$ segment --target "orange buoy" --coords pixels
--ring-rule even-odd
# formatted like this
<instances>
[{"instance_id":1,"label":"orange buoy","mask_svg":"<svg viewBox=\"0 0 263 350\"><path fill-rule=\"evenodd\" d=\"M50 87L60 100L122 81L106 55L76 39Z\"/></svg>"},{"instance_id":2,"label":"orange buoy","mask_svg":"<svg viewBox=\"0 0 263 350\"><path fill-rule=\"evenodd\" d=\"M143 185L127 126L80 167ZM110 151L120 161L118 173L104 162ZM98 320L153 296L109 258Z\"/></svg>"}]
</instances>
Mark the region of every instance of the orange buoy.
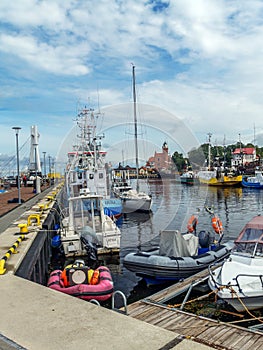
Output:
<instances>
[{"instance_id":1,"label":"orange buoy","mask_svg":"<svg viewBox=\"0 0 263 350\"><path fill-rule=\"evenodd\" d=\"M187 228L188 232L192 233L193 232L196 230L196 225L198 224L198 220L197 216L193 215L192 215L188 221Z\"/></svg>"},{"instance_id":2,"label":"orange buoy","mask_svg":"<svg viewBox=\"0 0 263 350\"><path fill-rule=\"evenodd\" d=\"M214 216L211 221L212 222L212 226L215 232L219 234L222 233L223 229L223 225L221 220L220 220L218 216Z\"/></svg>"}]
</instances>

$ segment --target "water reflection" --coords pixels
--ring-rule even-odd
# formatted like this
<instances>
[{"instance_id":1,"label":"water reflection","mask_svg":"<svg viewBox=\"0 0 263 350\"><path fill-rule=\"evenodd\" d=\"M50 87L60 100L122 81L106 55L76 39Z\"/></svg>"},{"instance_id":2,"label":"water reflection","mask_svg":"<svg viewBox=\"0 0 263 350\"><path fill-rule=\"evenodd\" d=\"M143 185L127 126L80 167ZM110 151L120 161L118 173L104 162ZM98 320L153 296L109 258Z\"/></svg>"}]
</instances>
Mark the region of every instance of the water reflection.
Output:
<instances>
[{"instance_id":1,"label":"water reflection","mask_svg":"<svg viewBox=\"0 0 263 350\"><path fill-rule=\"evenodd\" d=\"M138 298L145 293L144 289L146 288L139 277L125 269L122 264L123 258L127 253L158 245L158 237L160 230L169 229L178 229L185 233L188 219L191 215L198 212L198 231L203 230L212 231L211 220L211 216L204 210L204 206L212 207L223 223L224 231L224 240L235 239L245 224L254 216L262 213L263 191L244 188L225 188L201 186L196 185L192 186L183 185L173 180L166 179L151 181L149 184L153 199L153 214L131 213L124 216L119 224L122 232L121 243L120 264L113 277L116 289L122 290L127 296L134 295L135 289ZM147 292L151 295L151 290Z\"/></svg>"}]
</instances>

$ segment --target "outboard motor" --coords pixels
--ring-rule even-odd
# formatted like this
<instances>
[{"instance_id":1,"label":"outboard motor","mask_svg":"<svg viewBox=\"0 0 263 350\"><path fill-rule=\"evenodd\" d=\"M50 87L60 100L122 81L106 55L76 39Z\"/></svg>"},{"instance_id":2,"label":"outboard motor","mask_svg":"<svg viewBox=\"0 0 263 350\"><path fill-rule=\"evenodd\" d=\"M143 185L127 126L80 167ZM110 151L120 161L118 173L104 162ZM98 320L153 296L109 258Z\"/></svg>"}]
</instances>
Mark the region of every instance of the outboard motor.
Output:
<instances>
[{"instance_id":1,"label":"outboard motor","mask_svg":"<svg viewBox=\"0 0 263 350\"><path fill-rule=\"evenodd\" d=\"M203 230L199 232L198 236L199 240L199 244L201 248L209 248L210 240L210 233L207 231Z\"/></svg>"},{"instance_id":2,"label":"outboard motor","mask_svg":"<svg viewBox=\"0 0 263 350\"><path fill-rule=\"evenodd\" d=\"M88 259L94 262L97 261L98 257L97 256L97 248L95 244L91 241L90 236L86 235L81 235L80 239L83 244L85 249L87 252Z\"/></svg>"}]
</instances>

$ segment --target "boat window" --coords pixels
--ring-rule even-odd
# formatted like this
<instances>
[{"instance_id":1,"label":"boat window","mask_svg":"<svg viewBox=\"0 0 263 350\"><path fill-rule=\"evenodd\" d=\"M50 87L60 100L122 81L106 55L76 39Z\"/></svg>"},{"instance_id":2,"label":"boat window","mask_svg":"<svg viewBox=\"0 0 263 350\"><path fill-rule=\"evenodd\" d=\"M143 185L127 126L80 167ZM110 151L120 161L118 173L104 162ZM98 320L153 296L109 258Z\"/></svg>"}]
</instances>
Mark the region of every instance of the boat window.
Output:
<instances>
[{"instance_id":1,"label":"boat window","mask_svg":"<svg viewBox=\"0 0 263 350\"><path fill-rule=\"evenodd\" d=\"M252 242L262 241L263 243L263 238L262 240L263 234L263 230L261 229L247 228L241 238L237 240L239 241L237 242L248 242L254 241Z\"/></svg>"},{"instance_id":2,"label":"boat window","mask_svg":"<svg viewBox=\"0 0 263 350\"><path fill-rule=\"evenodd\" d=\"M256 252L254 252L255 248L255 243L237 243L234 250L233 251L245 253L248 253L252 255ZM262 253L262 246L263 245L259 244L256 251L257 255Z\"/></svg>"}]
</instances>

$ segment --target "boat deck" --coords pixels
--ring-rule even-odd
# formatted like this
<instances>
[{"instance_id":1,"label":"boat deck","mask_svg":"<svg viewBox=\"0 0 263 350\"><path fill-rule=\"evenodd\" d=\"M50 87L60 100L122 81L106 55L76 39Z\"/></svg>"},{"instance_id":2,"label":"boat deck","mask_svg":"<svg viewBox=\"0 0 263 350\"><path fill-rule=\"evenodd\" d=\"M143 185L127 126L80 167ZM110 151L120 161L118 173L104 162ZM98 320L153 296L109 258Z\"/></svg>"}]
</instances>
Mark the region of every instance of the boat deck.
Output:
<instances>
[{"instance_id":1,"label":"boat deck","mask_svg":"<svg viewBox=\"0 0 263 350\"><path fill-rule=\"evenodd\" d=\"M128 315L131 317L179 334L184 337L209 346L216 349L243 350L247 350L251 349L255 350L263 349L263 333L241 327L231 324L221 322L179 310L174 308L168 307L165 303L173 297L179 294L189 286L195 280L205 278L208 274L207 270L204 271L183 281L173 285L157 293L146 299L138 301L132 304L128 305Z\"/></svg>"}]
</instances>

